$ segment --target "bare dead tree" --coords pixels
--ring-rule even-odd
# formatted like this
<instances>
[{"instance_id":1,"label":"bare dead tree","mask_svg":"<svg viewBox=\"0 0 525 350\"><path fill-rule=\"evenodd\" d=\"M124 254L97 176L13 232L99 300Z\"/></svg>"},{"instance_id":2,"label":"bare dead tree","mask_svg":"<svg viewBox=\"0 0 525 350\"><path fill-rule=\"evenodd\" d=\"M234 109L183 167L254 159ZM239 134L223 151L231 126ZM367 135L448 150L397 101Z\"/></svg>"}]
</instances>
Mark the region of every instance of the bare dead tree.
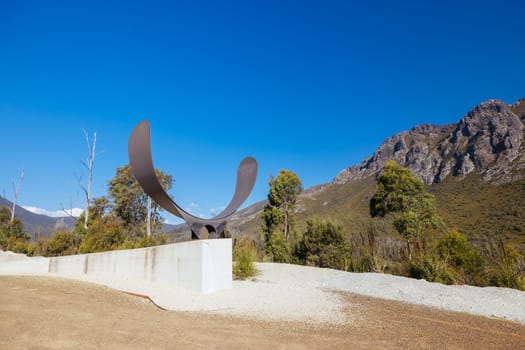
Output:
<instances>
[{"instance_id":1,"label":"bare dead tree","mask_svg":"<svg viewBox=\"0 0 525 350\"><path fill-rule=\"evenodd\" d=\"M87 162L81 161L83 165L88 171L88 176L87 185L85 186L81 183L80 178L78 179L79 185L83 191L85 195L86 201L86 207L84 213L85 217L84 218L84 228L87 230L88 226L89 208L91 200L91 188L93 169L93 165L95 157L96 139L96 132L93 133L93 140L91 144L89 136L85 129L83 129L83 133L84 133L89 153L89 158L88 156Z\"/></svg>"},{"instance_id":2,"label":"bare dead tree","mask_svg":"<svg viewBox=\"0 0 525 350\"><path fill-rule=\"evenodd\" d=\"M14 198L13 199L11 214L10 223L14 222L16 206L19 194L20 186L24 176L24 172L22 168L17 182L13 181Z\"/></svg>"}]
</instances>

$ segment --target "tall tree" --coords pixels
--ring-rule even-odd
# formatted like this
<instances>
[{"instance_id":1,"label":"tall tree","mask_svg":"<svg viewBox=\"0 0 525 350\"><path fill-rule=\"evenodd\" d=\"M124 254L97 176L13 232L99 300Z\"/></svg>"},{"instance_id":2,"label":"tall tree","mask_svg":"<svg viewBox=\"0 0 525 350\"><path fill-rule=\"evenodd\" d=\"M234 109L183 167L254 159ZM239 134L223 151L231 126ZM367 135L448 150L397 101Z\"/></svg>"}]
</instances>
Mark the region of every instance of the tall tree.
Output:
<instances>
[{"instance_id":1,"label":"tall tree","mask_svg":"<svg viewBox=\"0 0 525 350\"><path fill-rule=\"evenodd\" d=\"M89 152L87 162L81 161L81 162L88 171L88 178L86 186L81 183L79 178L79 184L83 191L85 195L86 200L84 220L84 228L87 229L88 227L89 212L91 200L91 188L93 172L93 166L95 157L96 139L96 132L93 133L93 140L91 144L88 133L84 129L83 131Z\"/></svg>"},{"instance_id":2,"label":"tall tree","mask_svg":"<svg viewBox=\"0 0 525 350\"><path fill-rule=\"evenodd\" d=\"M299 193L303 190L302 183L297 175L292 171L282 169L275 179L270 179L269 184L270 190L268 196L269 204L271 208L276 208L281 212L282 216L283 233L285 240L289 241L289 236L294 224L293 213L296 207L296 203Z\"/></svg>"},{"instance_id":3,"label":"tall tree","mask_svg":"<svg viewBox=\"0 0 525 350\"><path fill-rule=\"evenodd\" d=\"M148 197L143 190L132 174L131 166L128 164L117 169L115 177L109 181L109 197L112 201L113 207L113 211L116 217L120 218L128 229L133 229L137 230L141 225L145 225L148 217ZM163 188L167 191L172 189L173 177L156 169L156 173ZM156 203L152 203L151 208L151 219L153 228L157 227L161 219L159 212L161 208Z\"/></svg>"},{"instance_id":4,"label":"tall tree","mask_svg":"<svg viewBox=\"0 0 525 350\"><path fill-rule=\"evenodd\" d=\"M389 160L385 165L378 179L376 191L370 202L370 213L372 217L378 216L382 217L391 212L401 212L408 208L412 197L424 192L424 186L423 182L414 177L410 170L399 165L395 161Z\"/></svg>"},{"instance_id":5,"label":"tall tree","mask_svg":"<svg viewBox=\"0 0 525 350\"><path fill-rule=\"evenodd\" d=\"M395 228L405 239L407 243L408 257L412 259L412 246L419 253L421 246L429 230L438 227L442 221L436 210L435 203L435 197L426 191L423 182L414 177L410 170L399 165L393 161L388 161L385 166L378 179L376 191L370 202L370 213L372 217L378 216L382 217L392 212L396 216L393 223Z\"/></svg>"}]
</instances>

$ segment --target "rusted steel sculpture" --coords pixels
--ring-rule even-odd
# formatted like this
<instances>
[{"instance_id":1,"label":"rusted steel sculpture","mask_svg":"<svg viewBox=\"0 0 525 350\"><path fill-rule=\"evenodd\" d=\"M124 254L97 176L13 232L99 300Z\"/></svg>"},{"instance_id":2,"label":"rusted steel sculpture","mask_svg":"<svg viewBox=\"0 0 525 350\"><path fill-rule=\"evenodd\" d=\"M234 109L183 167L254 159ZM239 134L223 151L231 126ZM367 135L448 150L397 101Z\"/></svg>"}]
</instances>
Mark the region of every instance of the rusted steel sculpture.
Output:
<instances>
[{"instance_id":1,"label":"rusted steel sculpture","mask_svg":"<svg viewBox=\"0 0 525 350\"><path fill-rule=\"evenodd\" d=\"M255 159L251 157L247 157L242 160L238 168L236 186L234 195L230 203L221 213L214 217L209 219L197 217L182 209L165 191L162 187L155 173L152 159L150 141L150 126L148 121L142 121L134 129L129 139L128 146L128 150L130 162L133 174L145 192L157 203L163 208L174 215L183 219L191 229L192 239L200 239L199 233L204 226L207 230L210 238L215 238L224 237L224 229L227 222L248 197L254 186L257 174L258 165Z\"/></svg>"}]
</instances>

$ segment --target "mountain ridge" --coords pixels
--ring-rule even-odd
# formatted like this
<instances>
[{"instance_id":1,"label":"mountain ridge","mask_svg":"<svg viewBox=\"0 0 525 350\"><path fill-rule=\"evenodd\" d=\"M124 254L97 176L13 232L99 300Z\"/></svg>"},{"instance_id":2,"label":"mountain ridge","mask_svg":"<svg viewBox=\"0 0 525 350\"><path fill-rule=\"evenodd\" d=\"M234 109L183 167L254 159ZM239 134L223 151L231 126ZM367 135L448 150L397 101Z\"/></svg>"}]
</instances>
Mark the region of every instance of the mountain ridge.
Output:
<instances>
[{"instance_id":1,"label":"mountain ridge","mask_svg":"<svg viewBox=\"0 0 525 350\"><path fill-rule=\"evenodd\" d=\"M391 159L408 168L420 179L428 184L428 188L436 197L439 212L449 227L455 227L484 245L488 237L496 235L525 249L525 97L510 106L498 100L489 100L474 107L458 122L445 125L422 124L387 138L373 154L358 164L343 169L332 181L305 189L298 197L297 222L297 231L302 232L306 226L306 220L312 215L334 219L345 226L350 239L362 239L373 224L378 234L396 235L391 226L372 220L369 214L369 201L375 191L376 179L387 160ZM261 239L260 215L265 202L261 201L239 212L229 225L231 232L256 239Z\"/></svg>"},{"instance_id":2,"label":"mountain ridge","mask_svg":"<svg viewBox=\"0 0 525 350\"><path fill-rule=\"evenodd\" d=\"M392 159L411 170L414 175L429 185L443 181L448 176L464 176L475 171L480 172L485 180L495 180L501 183L517 180L524 176L522 172L525 167L524 139L525 97L510 105L495 99L483 102L472 109L458 122L441 126L426 124L414 126L411 130L398 133L386 139L372 155L358 164L342 170L333 180L333 184L343 184L356 179L360 179L377 174L388 160Z\"/></svg>"}]
</instances>

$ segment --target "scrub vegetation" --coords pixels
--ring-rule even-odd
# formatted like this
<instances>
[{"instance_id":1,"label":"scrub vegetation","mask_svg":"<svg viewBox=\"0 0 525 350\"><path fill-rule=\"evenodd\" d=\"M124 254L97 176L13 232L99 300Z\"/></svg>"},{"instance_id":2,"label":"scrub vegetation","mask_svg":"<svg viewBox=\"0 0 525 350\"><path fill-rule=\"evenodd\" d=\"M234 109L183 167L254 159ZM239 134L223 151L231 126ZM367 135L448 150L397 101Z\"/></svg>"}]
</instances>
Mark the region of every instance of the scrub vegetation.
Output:
<instances>
[{"instance_id":1,"label":"scrub vegetation","mask_svg":"<svg viewBox=\"0 0 525 350\"><path fill-rule=\"evenodd\" d=\"M290 202L296 204L299 193L298 176L287 170L280 172L276 178L270 180L269 202L261 216L262 239L265 244L257 244L257 235L254 239L254 247L264 247L259 253L266 261L294 263L349 271L390 273L447 284L467 284L481 286L498 286L525 290L525 257L513 244L489 235L482 228L468 236L479 239L471 239L455 226L450 224L449 215L441 215L444 211L440 206L443 202L443 192L453 194L453 190L444 190L448 183L443 184L432 191L408 170L390 160L380 174L374 187L374 193L368 192L369 180L361 180L358 184L364 185L345 189L342 185L328 194L323 194L314 201L307 198L300 203L306 207L339 200L349 191L362 200L367 197L368 208L363 210L363 204L355 206L351 216L331 212L334 217L351 217L353 221L342 223L319 210L294 211L288 222L302 222L295 216L304 217L305 213L317 212L315 216L306 218L304 229L299 225L289 226L287 236L283 224L284 207L272 199L277 195L274 184L280 182L279 191L286 193ZM520 212L509 209L502 215L507 219ZM517 218L510 225L520 225L522 221ZM473 195L482 195L483 189L477 189ZM510 208L522 202L518 198Z\"/></svg>"},{"instance_id":2,"label":"scrub vegetation","mask_svg":"<svg viewBox=\"0 0 525 350\"><path fill-rule=\"evenodd\" d=\"M54 232L48 240L42 235L32 243L28 234L23 232L23 224L17 219L10 223L9 216L9 209L5 207L0 208L0 249L12 251L29 255L60 256L82 253L102 252L111 250L139 248L164 244L169 241L169 235L162 233L147 234L147 221L151 226L150 231L155 232L162 224L162 218L160 214L160 207L154 203L149 208L147 196L132 176L130 165L117 168L115 177L108 184L108 196L91 199L87 222L84 214L77 219L75 227L69 230L65 229ZM163 185L168 191L171 187L173 180L171 175L157 171L157 175ZM150 220L146 220L149 214Z\"/></svg>"},{"instance_id":3,"label":"scrub vegetation","mask_svg":"<svg viewBox=\"0 0 525 350\"><path fill-rule=\"evenodd\" d=\"M243 236L234 235L233 270L235 278L245 279L257 275L255 261L264 261L299 264L357 272L389 273L448 284L464 284L506 287L525 290L525 259L523 250L525 235L524 199L525 179L497 186L482 181L473 173L460 181L449 179L429 187L414 177L409 170L392 161L387 163L377 178L369 177L346 184L315 188L308 191L318 191L315 197L304 192L301 181L295 173L289 170L283 170L269 181L268 203L259 217L259 227L253 227L253 219L242 227ZM150 232L156 232L162 223L159 207L154 204L149 208L146 195L132 177L129 165L117 169L115 177L108 183L108 196L92 199L86 229L84 216L79 217L74 228L55 232L48 240L43 235L33 240L23 229L23 223L17 218L12 219L10 209L6 207L0 208L0 249L32 255L56 256L145 247L169 243L173 240L167 234L159 233L147 234L147 221L152 225ZM157 172L166 189L170 189L173 181L170 175ZM494 232L494 227L498 227L502 232Z\"/></svg>"}]
</instances>

